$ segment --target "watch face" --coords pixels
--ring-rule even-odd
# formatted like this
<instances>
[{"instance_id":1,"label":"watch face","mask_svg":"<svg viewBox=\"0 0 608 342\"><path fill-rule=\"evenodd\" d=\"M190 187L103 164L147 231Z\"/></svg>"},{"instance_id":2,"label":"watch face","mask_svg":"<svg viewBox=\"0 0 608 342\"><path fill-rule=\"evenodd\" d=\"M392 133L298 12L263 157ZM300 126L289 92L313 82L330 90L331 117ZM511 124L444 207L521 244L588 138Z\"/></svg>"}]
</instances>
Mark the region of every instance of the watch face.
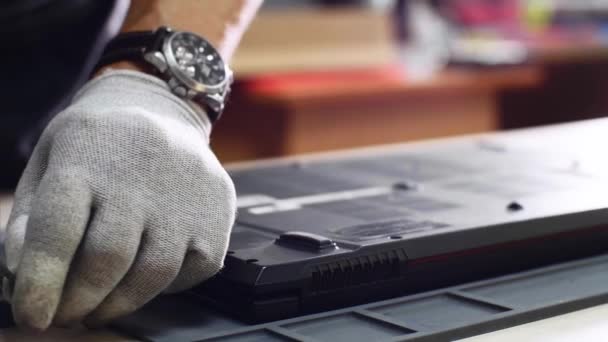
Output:
<instances>
[{"instance_id":1,"label":"watch face","mask_svg":"<svg viewBox=\"0 0 608 342\"><path fill-rule=\"evenodd\" d=\"M200 84L213 87L222 84L226 79L226 72L224 62L216 49L205 40L194 34L186 32L177 32L170 38L169 45L170 51L174 58L176 64L173 68L175 72L179 72L188 78Z\"/></svg>"}]
</instances>

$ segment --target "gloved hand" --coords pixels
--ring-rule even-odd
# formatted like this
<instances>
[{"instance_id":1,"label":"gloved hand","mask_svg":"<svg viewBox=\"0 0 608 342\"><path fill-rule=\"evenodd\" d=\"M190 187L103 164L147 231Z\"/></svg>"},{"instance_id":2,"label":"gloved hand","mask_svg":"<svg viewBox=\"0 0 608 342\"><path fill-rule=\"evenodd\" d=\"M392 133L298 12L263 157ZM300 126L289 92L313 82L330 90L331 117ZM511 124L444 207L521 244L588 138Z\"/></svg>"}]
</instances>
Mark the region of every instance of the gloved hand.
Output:
<instances>
[{"instance_id":1,"label":"gloved hand","mask_svg":"<svg viewBox=\"0 0 608 342\"><path fill-rule=\"evenodd\" d=\"M134 310L161 293L184 290L212 276L222 267L229 235L235 216L236 199L233 183L208 146L210 123L203 112L173 95L161 79L133 71L109 72L92 81L78 94L70 107L55 117L44 132L19 183L5 243L8 268L16 274L14 289L10 296L16 321L21 325L43 330L52 323L65 324L83 320L89 324L98 324Z\"/></svg>"}]
</instances>

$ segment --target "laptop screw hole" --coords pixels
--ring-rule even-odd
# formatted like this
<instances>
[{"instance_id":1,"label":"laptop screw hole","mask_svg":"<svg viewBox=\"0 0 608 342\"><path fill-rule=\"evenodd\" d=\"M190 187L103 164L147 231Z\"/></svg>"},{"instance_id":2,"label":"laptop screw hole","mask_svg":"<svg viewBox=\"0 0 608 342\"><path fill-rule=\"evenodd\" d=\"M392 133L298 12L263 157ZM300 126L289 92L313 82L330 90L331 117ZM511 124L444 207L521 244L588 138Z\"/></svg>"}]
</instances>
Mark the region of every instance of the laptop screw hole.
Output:
<instances>
[{"instance_id":1,"label":"laptop screw hole","mask_svg":"<svg viewBox=\"0 0 608 342\"><path fill-rule=\"evenodd\" d=\"M509 203L507 207L507 210L512 212L519 211L523 210L525 208L519 203L514 201L514 202Z\"/></svg>"},{"instance_id":2,"label":"laptop screw hole","mask_svg":"<svg viewBox=\"0 0 608 342\"><path fill-rule=\"evenodd\" d=\"M393 185L393 189L395 190L402 191L415 190L419 187L418 186L417 184L410 181L401 181L403 182L398 182L394 184Z\"/></svg>"},{"instance_id":3,"label":"laptop screw hole","mask_svg":"<svg viewBox=\"0 0 608 342\"><path fill-rule=\"evenodd\" d=\"M259 261L258 259L247 259L246 262L249 263L255 263Z\"/></svg>"}]
</instances>

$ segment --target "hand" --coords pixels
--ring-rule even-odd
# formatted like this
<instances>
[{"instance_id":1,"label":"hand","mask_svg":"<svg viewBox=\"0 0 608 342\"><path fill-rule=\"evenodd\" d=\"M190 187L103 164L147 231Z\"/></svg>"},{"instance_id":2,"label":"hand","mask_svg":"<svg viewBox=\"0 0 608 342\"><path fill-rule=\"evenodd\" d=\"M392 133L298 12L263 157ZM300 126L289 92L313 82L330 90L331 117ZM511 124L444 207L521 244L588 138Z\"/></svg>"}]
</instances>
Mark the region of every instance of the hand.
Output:
<instances>
[{"instance_id":1,"label":"hand","mask_svg":"<svg viewBox=\"0 0 608 342\"><path fill-rule=\"evenodd\" d=\"M44 330L53 322L60 325L83 321L96 325L133 311L160 293L184 290L212 276L222 267L231 227L234 221L236 201L233 183L208 146L209 123L203 113L197 113L183 101L172 95L163 81L141 73L124 71L102 76L85 86L72 105L54 119L44 132L19 183L5 241L7 265L17 278L11 298L15 318L19 325Z\"/></svg>"}]
</instances>

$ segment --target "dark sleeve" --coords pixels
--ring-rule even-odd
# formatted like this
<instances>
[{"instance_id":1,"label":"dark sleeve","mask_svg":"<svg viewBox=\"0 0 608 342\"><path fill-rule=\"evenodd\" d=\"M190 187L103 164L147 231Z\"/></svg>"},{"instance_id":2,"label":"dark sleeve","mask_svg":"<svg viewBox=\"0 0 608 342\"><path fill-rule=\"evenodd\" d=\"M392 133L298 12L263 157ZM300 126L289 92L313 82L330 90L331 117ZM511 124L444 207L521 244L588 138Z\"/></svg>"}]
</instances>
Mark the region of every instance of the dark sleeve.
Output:
<instances>
[{"instance_id":1,"label":"dark sleeve","mask_svg":"<svg viewBox=\"0 0 608 342\"><path fill-rule=\"evenodd\" d=\"M128 10L129 0L97 1L68 0L56 1L29 0L0 2L0 43L3 47L0 56L1 71L0 84L0 187L13 185L23 166L44 127L54 115L65 107L77 89L85 82L107 43L119 30Z\"/></svg>"}]
</instances>

